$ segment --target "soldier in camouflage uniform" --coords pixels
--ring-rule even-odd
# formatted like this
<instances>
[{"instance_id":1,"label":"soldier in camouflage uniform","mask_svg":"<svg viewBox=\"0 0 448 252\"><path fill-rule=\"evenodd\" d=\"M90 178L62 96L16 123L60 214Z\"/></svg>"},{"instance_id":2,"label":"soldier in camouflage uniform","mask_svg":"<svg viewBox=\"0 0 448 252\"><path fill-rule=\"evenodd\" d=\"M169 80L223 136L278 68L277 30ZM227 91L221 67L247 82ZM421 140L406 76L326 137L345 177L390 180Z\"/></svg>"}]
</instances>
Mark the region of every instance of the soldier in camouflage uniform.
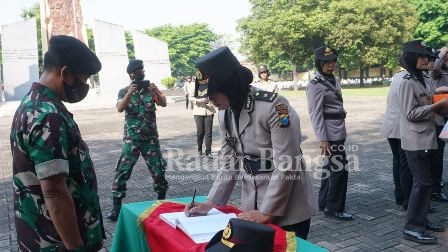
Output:
<instances>
[{"instance_id":1,"label":"soldier in camouflage uniform","mask_svg":"<svg viewBox=\"0 0 448 252\"><path fill-rule=\"evenodd\" d=\"M134 166L138 159L141 153L154 180L154 191L158 193L158 199L165 199L166 192L168 188L168 184L165 177L166 162L162 156L159 143L156 121L156 104L163 107L166 107L166 98L158 88L154 84L144 80L144 73L143 62L140 60L134 60L129 63L127 70L130 77L133 82L128 86L120 90L118 95L117 108L119 112L125 111L124 140L121 157L118 161L116 169L116 175L112 185L113 203L113 210L107 215L108 220L117 221L121 206L121 200L125 197L126 189L126 182L130 177Z\"/></svg>"},{"instance_id":2,"label":"soldier in camouflage uniform","mask_svg":"<svg viewBox=\"0 0 448 252\"><path fill-rule=\"evenodd\" d=\"M20 251L96 251L102 248L102 240L105 238L94 167L86 144L83 140L71 113L67 110L62 101L73 103L82 100L87 94L89 87L85 82L90 75L97 73L101 68L101 64L96 56L81 42L75 38L64 36L55 36L50 39L48 52L44 55L44 72L38 83L33 83L31 89L24 97L14 116L10 137L13 160L14 208L18 246Z\"/></svg>"}]
</instances>

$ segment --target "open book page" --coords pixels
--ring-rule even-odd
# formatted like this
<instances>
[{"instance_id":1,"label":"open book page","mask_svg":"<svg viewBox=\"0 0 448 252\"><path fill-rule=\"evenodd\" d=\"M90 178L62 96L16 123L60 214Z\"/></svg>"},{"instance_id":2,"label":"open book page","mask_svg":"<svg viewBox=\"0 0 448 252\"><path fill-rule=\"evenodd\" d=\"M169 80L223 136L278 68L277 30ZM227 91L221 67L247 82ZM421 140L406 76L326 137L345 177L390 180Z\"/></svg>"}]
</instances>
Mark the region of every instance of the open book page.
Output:
<instances>
[{"instance_id":1,"label":"open book page","mask_svg":"<svg viewBox=\"0 0 448 252\"><path fill-rule=\"evenodd\" d=\"M224 214L212 215L197 217L186 218L178 219L178 227L188 236L196 243L202 243L209 242L214 235L219 231L224 229L228 223L230 219L238 217L233 213L229 214Z\"/></svg>"},{"instance_id":2,"label":"open book page","mask_svg":"<svg viewBox=\"0 0 448 252\"><path fill-rule=\"evenodd\" d=\"M187 217L184 212L174 212L172 213L167 213L161 214L159 215L160 219L161 219L175 229L179 219L188 218L198 218L196 217ZM215 208L212 208L206 216L214 215L225 214ZM198 217L202 217L204 216L200 216Z\"/></svg>"}]
</instances>

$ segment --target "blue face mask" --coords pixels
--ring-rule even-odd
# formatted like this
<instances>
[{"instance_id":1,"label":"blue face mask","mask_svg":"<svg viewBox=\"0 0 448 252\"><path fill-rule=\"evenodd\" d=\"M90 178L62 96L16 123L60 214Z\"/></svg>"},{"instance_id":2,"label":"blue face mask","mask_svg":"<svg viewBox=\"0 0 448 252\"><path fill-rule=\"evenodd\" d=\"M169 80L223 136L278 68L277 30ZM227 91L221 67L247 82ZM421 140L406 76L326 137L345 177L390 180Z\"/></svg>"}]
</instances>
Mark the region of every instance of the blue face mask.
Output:
<instances>
[{"instance_id":1,"label":"blue face mask","mask_svg":"<svg viewBox=\"0 0 448 252\"><path fill-rule=\"evenodd\" d=\"M74 85L69 85L65 82L63 82L64 90L67 100L67 102L72 103L76 103L82 101L87 95L89 91L89 85L83 82L78 78L75 75L75 81Z\"/></svg>"}]
</instances>

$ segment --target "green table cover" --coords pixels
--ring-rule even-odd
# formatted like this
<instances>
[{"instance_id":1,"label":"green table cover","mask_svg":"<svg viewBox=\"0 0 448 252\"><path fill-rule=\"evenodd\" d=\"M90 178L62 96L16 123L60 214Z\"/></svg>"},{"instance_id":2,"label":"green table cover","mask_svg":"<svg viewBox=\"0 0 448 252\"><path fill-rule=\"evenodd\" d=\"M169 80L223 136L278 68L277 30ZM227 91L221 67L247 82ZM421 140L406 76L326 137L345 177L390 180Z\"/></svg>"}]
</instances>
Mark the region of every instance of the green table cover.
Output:
<instances>
[{"instance_id":1,"label":"green table cover","mask_svg":"<svg viewBox=\"0 0 448 252\"><path fill-rule=\"evenodd\" d=\"M140 214L155 203L155 201L145 201L136 203L124 204L121 210L113 239L111 250L113 252L121 252L125 251L132 252L148 252L150 251L146 237L143 231L137 223L137 219ZM300 238L296 238L297 246L297 251L304 252L325 252L326 250ZM185 198L181 198L169 199L169 201L184 203L191 202L192 197L187 197ZM195 200L199 202L203 202L206 200L206 196L197 196Z\"/></svg>"}]
</instances>

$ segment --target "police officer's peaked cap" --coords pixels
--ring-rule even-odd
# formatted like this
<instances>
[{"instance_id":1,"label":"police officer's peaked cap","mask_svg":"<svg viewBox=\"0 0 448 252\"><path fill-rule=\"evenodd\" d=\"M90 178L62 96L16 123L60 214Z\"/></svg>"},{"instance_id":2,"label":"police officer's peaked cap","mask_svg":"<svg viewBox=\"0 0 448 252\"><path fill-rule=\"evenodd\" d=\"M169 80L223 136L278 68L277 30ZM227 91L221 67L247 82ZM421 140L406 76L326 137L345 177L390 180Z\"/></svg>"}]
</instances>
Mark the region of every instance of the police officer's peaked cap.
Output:
<instances>
[{"instance_id":1,"label":"police officer's peaked cap","mask_svg":"<svg viewBox=\"0 0 448 252\"><path fill-rule=\"evenodd\" d=\"M199 59L196 64L197 71L196 72L196 78L201 84L218 85L224 81L233 74L237 71L240 71L243 67L232 53L229 48L225 46L217 49L207 54Z\"/></svg>"},{"instance_id":2,"label":"police officer's peaked cap","mask_svg":"<svg viewBox=\"0 0 448 252\"><path fill-rule=\"evenodd\" d=\"M333 48L327 46L323 46L318 48L314 50L315 55L315 59L325 61L336 61L338 56L337 51Z\"/></svg>"},{"instance_id":3,"label":"police officer's peaked cap","mask_svg":"<svg viewBox=\"0 0 448 252\"><path fill-rule=\"evenodd\" d=\"M261 73L269 71L268 67L265 65L261 65L258 70L258 73Z\"/></svg>"},{"instance_id":4,"label":"police officer's peaked cap","mask_svg":"<svg viewBox=\"0 0 448 252\"><path fill-rule=\"evenodd\" d=\"M431 52L431 55L429 57L433 59L438 59L439 57L439 53L441 52L438 52L435 48L427 47L427 50Z\"/></svg>"},{"instance_id":5,"label":"police officer's peaked cap","mask_svg":"<svg viewBox=\"0 0 448 252\"><path fill-rule=\"evenodd\" d=\"M275 229L267 225L257 223L240 219L234 218L229 220L227 227L223 230L217 233L210 241L207 245L205 251L208 252L263 252L272 252L274 247Z\"/></svg>"},{"instance_id":6,"label":"police officer's peaked cap","mask_svg":"<svg viewBox=\"0 0 448 252\"><path fill-rule=\"evenodd\" d=\"M139 69L143 69L144 65L142 60L134 59L136 60L131 60L128 65L127 68L127 72L128 74L132 73L137 70Z\"/></svg>"},{"instance_id":7,"label":"police officer's peaked cap","mask_svg":"<svg viewBox=\"0 0 448 252\"><path fill-rule=\"evenodd\" d=\"M404 43L403 49L403 53L412 53L430 57L434 54L429 50L428 50L425 42L421 40L415 40Z\"/></svg>"},{"instance_id":8,"label":"police officer's peaked cap","mask_svg":"<svg viewBox=\"0 0 448 252\"><path fill-rule=\"evenodd\" d=\"M102 66L100 61L96 55L82 42L74 37L62 35L52 36L49 41L49 47L48 51L56 55L60 60L62 64L68 66L74 73L92 75L97 73L101 70Z\"/></svg>"}]
</instances>

